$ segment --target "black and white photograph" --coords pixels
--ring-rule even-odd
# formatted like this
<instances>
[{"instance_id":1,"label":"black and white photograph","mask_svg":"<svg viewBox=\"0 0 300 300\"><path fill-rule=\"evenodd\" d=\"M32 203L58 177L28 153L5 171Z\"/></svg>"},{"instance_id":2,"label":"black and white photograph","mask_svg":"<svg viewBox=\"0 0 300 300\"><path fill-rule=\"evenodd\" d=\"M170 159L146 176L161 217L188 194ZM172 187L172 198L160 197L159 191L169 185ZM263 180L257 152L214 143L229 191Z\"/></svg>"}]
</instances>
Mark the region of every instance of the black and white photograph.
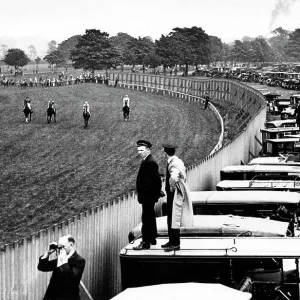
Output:
<instances>
[{"instance_id":1,"label":"black and white photograph","mask_svg":"<svg viewBox=\"0 0 300 300\"><path fill-rule=\"evenodd\" d=\"M43 2L36 0L14 0L1 3L0 38L0 300L192 300L300 300L300 48L300 0L113 0L70 0Z\"/></svg>"}]
</instances>

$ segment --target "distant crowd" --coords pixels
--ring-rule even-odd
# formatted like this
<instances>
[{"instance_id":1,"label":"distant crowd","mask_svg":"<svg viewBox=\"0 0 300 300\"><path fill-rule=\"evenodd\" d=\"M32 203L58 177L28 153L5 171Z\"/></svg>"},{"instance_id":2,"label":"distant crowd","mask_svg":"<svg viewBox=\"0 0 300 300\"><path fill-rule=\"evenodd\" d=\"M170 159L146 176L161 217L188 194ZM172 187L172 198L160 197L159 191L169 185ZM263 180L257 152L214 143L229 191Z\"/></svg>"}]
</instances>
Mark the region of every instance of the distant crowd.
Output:
<instances>
[{"instance_id":1,"label":"distant crowd","mask_svg":"<svg viewBox=\"0 0 300 300\"><path fill-rule=\"evenodd\" d=\"M42 75L39 77L35 76L34 78L25 78L14 80L13 78L7 77L2 74L0 76L0 85L7 89L10 86L17 86L22 88L38 86L43 87L51 87L67 85L77 84L89 82L95 83L99 83L109 85L109 77L105 75L101 74L96 74L93 72L84 72L77 76L70 75L66 74L66 75L62 72L56 77L50 77Z\"/></svg>"}]
</instances>

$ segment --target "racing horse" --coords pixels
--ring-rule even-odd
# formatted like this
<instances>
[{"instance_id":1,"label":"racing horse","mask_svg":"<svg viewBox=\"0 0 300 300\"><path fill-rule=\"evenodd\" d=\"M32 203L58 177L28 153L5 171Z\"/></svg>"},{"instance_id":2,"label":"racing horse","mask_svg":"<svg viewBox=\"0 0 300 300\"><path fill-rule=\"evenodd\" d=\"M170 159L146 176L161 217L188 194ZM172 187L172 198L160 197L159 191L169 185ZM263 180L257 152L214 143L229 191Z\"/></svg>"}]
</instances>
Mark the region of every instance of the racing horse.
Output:
<instances>
[{"instance_id":1,"label":"racing horse","mask_svg":"<svg viewBox=\"0 0 300 300\"><path fill-rule=\"evenodd\" d=\"M54 119L54 122L56 122L56 109L53 107L53 103L50 102L48 107L47 110L47 120L48 124L51 123L52 115Z\"/></svg>"},{"instance_id":2,"label":"racing horse","mask_svg":"<svg viewBox=\"0 0 300 300\"><path fill-rule=\"evenodd\" d=\"M131 107L127 106L127 104L125 104L122 109L123 113L123 115L124 121L128 121L129 120L130 108Z\"/></svg>"},{"instance_id":3,"label":"racing horse","mask_svg":"<svg viewBox=\"0 0 300 300\"><path fill-rule=\"evenodd\" d=\"M25 121L27 124L30 120L31 122L31 116L33 112L31 108L29 107L27 102L24 103L25 106L23 110L25 117ZM29 116L29 120L28 118Z\"/></svg>"},{"instance_id":4,"label":"racing horse","mask_svg":"<svg viewBox=\"0 0 300 300\"><path fill-rule=\"evenodd\" d=\"M84 126L84 128L87 128L89 119L90 117L90 113L89 113L87 108L89 107L86 105L84 105L83 110Z\"/></svg>"}]
</instances>

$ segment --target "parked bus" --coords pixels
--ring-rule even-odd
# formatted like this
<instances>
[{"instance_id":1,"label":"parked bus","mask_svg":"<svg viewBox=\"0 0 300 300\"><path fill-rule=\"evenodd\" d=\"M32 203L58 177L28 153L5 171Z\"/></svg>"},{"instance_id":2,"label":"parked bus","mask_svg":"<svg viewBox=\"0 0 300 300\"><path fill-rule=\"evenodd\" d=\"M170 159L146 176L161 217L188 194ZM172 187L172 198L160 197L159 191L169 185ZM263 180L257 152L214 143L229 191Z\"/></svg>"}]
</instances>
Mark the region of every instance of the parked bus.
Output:
<instances>
[{"instance_id":1,"label":"parked bus","mask_svg":"<svg viewBox=\"0 0 300 300\"><path fill-rule=\"evenodd\" d=\"M292 136L299 132L299 127L277 127L273 128L265 128L260 130L260 131L262 135L262 142L263 142L267 139L274 139L283 138L287 136L287 135L291 135Z\"/></svg>"},{"instance_id":2,"label":"parked bus","mask_svg":"<svg viewBox=\"0 0 300 300\"><path fill-rule=\"evenodd\" d=\"M189 282L212 283L220 283L232 287L241 287L246 278L255 284L259 291L255 291L257 299L279 299L279 295L283 299L299 299L299 275L298 262L300 247L300 239L291 237L192 237L181 237L180 251L164 252L161 246L169 240L165 237L157 237L157 244L149 249L137 251L132 249L142 241L140 237L124 247L120 253L122 288L134 287L170 283ZM286 267L286 259L293 263L290 267Z\"/></svg>"},{"instance_id":3,"label":"parked bus","mask_svg":"<svg viewBox=\"0 0 300 300\"><path fill-rule=\"evenodd\" d=\"M228 224L229 218L231 223L231 228L236 228L236 235L246 232L256 232L257 235L266 235L274 229L269 230L268 227L272 227L272 223L264 222L264 220L271 220L289 222L289 234L298 235L294 232L298 227L298 212L300 204L300 195L297 193L278 191L261 191L250 190L246 191L197 191L191 192L191 197L193 204L194 216L196 219L196 226L192 229L182 229L180 234L187 235L193 234L204 235L226 235L229 233L222 224ZM165 217L159 217L157 220L158 235L162 236L167 235L167 222ZM141 222L129 232L128 238L130 242L141 235ZM280 233L276 229L274 234L279 234L286 233L286 228ZM259 223L260 230L255 229ZM231 220L228 215L234 216Z\"/></svg>"},{"instance_id":4,"label":"parked bus","mask_svg":"<svg viewBox=\"0 0 300 300\"><path fill-rule=\"evenodd\" d=\"M299 152L300 146L298 137L288 137L288 138L268 139L265 140L264 143L263 153L267 156L277 156L280 154L287 154L293 152Z\"/></svg>"}]
</instances>

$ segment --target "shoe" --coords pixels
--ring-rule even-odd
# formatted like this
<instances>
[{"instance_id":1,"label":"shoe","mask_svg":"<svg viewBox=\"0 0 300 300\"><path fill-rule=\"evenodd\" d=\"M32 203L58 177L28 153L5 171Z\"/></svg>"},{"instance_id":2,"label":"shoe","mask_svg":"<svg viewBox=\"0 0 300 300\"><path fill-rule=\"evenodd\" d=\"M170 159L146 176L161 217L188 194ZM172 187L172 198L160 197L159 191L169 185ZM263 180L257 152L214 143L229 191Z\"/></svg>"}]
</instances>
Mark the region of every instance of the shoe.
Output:
<instances>
[{"instance_id":1,"label":"shoe","mask_svg":"<svg viewBox=\"0 0 300 300\"><path fill-rule=\"evenodd\" d=\"M170 247L171 245L170 241L169 243L168 241L167 243L160 246L163 248Z\"/></svg>"},{"instance_id":2,"label":"shoe","mask_svg":"<svg viewBox=\"0 0 300 300\"><path fill-rule=\"evenodd\" d=\"M152 245L156 245L158 243L156 242L158 241L154 240L149 243Z\"/></svg>"},{"instance_id":3,"label":"shoe","mask_svg":"<svg viewBox=\"0 0 300 300\"><path fill-rule=\"evenodd\" d=\"M166 247L163 249L167 252L173 251L180 250L180 245L175 246L173 245L168 246L170 247Z\"/></svg>"},{"instance_id":4,"label":"shoe","mask_svg":"<svg viewBox=\"0 0 300 300\"><path fill-rule=\"evenodd\" d=\"M141 242L138 246L134 247L133 246L133 250L139 250L150 249L150 244L143 242Z\"/></svg>"}]
</instances>

